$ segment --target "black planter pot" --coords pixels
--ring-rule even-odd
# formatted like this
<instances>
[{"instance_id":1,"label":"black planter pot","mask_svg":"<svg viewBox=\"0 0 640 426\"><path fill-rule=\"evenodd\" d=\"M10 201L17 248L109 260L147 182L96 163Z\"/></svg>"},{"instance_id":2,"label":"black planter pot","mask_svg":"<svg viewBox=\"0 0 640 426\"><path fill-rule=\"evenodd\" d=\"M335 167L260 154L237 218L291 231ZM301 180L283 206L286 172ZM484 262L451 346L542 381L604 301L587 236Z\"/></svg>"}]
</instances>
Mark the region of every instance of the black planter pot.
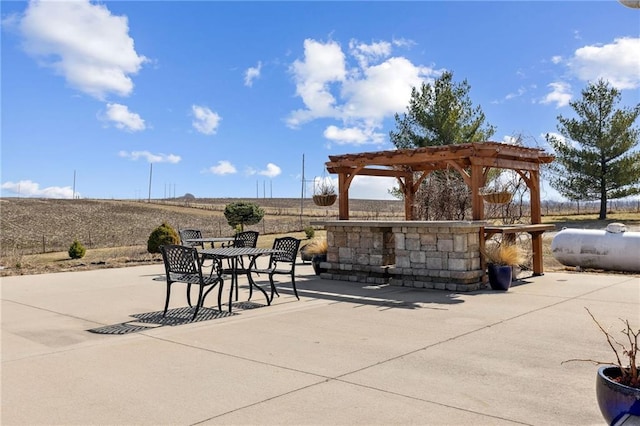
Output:
<instances>
[{"instance_id":1,"label":"black planter pot","mask_svg":"<svg viewBox=\"0 0 640 426\"><path fill-rule=\"evenodd\" d=\"M611 425L614 424L626 414L640 416L640 389L623 385L609 379L609 377L620 377L620 369L615 366L605 366L598 369L596 381L596 394L599 407L602 414L607 423Z\"/></svg>"},{"instance_id":2,"label":"black planter pot","mask_svg":"<svg viewBox=\"0 0 640 426\"><path fill-rule=\"evenodd\" d=\"M511 284L512 280L512 267L508 265L487 264L489 281L490 285L493 290L499 290L504 291L508 290Z\"/></svg>"},{"instance_id":3,"label":"black planter pot","mask_svg":"<svg viewBox=\"0 0 640 426\"><path fill-rule=\"evenodd\" d=\"M307 261L312 261L313 255L307 252L307 244L300 249L301 260L304 262Z\"/></svg>"},{"instance_id":4,"label":"black planter pot","mask_svg":"<svg viewBox=\"0 0 640 426\"><path fill-rule=\"evenodd\" d=\"M319 255L314 255L311 260L316 275L320 275L320 273L325 272L326 272L326 268L321 268L320 265L321 262L326 262L326 254L323 254Z\"/></svg>"}]
</instances>

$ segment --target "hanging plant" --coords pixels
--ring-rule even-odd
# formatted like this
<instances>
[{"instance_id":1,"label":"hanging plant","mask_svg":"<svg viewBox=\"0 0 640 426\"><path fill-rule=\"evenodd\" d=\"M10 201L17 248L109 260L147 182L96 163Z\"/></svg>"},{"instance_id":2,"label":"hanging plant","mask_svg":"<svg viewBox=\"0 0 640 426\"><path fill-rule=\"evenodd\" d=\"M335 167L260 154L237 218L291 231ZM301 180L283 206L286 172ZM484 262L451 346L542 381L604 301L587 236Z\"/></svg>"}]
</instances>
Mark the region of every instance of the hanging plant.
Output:
<instances>
[{"instance_id":1,"label":"hanging plant","mask_svg":"<svg viewBox=\"0 0 640 426\"><path fill-rule=\"evenodd\" d=\"M505 204L512 200L512 193L508 191L504 190L503 191L485 192L481 192L481 196L486 202L496 204Z\"/></svg>"},{"instance_id":2,"label":"hanging plant","mask_svg":"<svg viewBox=\"0 0 640 426\"><path fill-rule=\"evenodd\" d=\"M324 177L320 180L314 186L314 191L313 200L316 205L321 206L330 206L334 204L337 198L337 195L335 191L335 188L330 178Z\"/></svg>"},{"instance_id":3,"label":"hanging plant","mask_svg":"<svg viewBox=\"0 0 640 426\"><path fill-rule=\"evenodd\" d=\"M479 194L486 202L494 204L505 204L510 202L513 196L513 192L509 182L505 183L501 183L499 179L495 179L491 186L485 186L484 188L480 188Z\"/></svg>"}]
</instances>

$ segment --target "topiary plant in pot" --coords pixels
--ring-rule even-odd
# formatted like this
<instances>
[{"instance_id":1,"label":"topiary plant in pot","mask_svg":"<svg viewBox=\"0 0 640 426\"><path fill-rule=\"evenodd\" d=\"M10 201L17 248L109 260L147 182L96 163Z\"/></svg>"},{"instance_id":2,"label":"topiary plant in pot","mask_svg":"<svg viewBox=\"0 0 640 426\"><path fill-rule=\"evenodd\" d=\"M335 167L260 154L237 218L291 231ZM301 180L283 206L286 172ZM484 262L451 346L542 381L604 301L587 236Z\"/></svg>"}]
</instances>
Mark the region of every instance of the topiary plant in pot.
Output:
<instances>
[{"instance_id":1,"label":"topiary plant in pot","mask_svg":"<svg viewBox=\"0 0 640 426\"><path fill-rule=\"evenodd\" d=\"M637 357L638 353L638 339L640 335L640 328L634 331L628 320L620 319L624 328L619 332L626 342L622 343L599 323L590 311L585 308L595 323L605 336L608 344L615 354L616 362L608 362L589 359L570 359L562 363L578 361L591 362L599 366L596 378L596 396L601 413L609 425L616 424L628 415L640 416L640 378L638 372L640 368Z\"/></svg>"}]
</instances>

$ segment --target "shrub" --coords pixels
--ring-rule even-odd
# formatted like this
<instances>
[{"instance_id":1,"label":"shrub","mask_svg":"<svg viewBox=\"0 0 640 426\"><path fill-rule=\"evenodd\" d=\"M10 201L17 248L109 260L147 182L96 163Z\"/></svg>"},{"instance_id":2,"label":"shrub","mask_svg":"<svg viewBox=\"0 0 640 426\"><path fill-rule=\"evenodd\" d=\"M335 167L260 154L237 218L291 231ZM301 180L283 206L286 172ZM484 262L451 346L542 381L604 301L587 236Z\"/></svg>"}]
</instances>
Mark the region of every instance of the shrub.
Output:
<instances>
[{"instance_id":1,"label":"shrub","mask_svg":"<svg viewBox=\"0 0 640 426\"><path fill-rule=\"evenodd\" d=\"M163 245L172 244L179 244L180 240L178 234L174 228L165 222L163 222L160 226L154 229L150 235L147 244L147 251L150 253L159 253L160 251L159 247Z\"/></svg>"},{"instance_id":2,"label":"shrub","mask_svg":"<svg viewBox=\"0 0 640 426\"><path fill-rule=\"evenodd\" d=\"M240 224L240 232L244 231L244 225L253 225L259 223L263 218L265 213L263 209L254 203L248 202L234 202L225 206L224 215L229 225L235 229Z\"/></svg>"},{"instance_id":3,"label":"shrub","mask_svg":"<svg viewBox=\"0 0 640 426\"><path fill-rule=\"evenodd\" d=\"M310 239L314 237L315 235L315 231L313 227L309 226L304 228L304 231L307 239Z\"/></svg>"},{"instance_id":4,"label":"shrub","mask_svg":"<svg viewBox=\"0 0 640 426\"><path fill-rule=\"evenodd\" d=\"M79 259L85 256L86 252L86 250L84 246L76 239L75 239L69 248L68 253L68 254L71 259Z\"/></svg>"}]
</instances>

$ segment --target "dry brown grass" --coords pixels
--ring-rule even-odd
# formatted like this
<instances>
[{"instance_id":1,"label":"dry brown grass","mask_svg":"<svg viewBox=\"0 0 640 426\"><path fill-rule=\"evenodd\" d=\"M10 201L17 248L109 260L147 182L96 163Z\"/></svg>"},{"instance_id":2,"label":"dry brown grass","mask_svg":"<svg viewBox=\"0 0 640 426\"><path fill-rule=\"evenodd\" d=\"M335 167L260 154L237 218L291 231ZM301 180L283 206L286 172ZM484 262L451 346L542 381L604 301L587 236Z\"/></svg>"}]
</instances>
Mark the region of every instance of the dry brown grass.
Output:
<instances>
[{"instance_id":1,"label":"dry brown grass","mask_svg":"<svg viewBox=\"0 0 640 426\"><path fill-rule=\"evenodd\" d=\"M227 224L223 214L225 205L239 199L199 199L194 202L154 203L120 200L64 200L7 198L0 201L0 276L115 267L159 263L160 257L146 252L146 242L153 229L165 221L176 228L199 227L206 236L230 236L234 230ZM274 238L281 235L290 235L306 240L304 230L312 221L337 218L337 204L330 207L317 207L309 200L305 200L301 216L299 199L249 199L260 205L267 213L260 224L247 228L260 231L259 247L271 247ZM544 216L545 223L555 223L558 230L565 226L581 228L604 229L610 222L625 222L629 230L640 231L640 213L612 213L607 221L598 221L596 215ZM402 201L350 200L350 214L352 219L373 220L402 220L405 214ZM544 254L545 270L550 271L567 269L553 258L550 251L551 235L544 235ZM66 251L76 237L87 249L86 257L76 260L70 259ZM530 244L520 241L525 256L530 259ZM324 237L324 231L316 229L316 237Z\"/></svg>"}]
</instances>

